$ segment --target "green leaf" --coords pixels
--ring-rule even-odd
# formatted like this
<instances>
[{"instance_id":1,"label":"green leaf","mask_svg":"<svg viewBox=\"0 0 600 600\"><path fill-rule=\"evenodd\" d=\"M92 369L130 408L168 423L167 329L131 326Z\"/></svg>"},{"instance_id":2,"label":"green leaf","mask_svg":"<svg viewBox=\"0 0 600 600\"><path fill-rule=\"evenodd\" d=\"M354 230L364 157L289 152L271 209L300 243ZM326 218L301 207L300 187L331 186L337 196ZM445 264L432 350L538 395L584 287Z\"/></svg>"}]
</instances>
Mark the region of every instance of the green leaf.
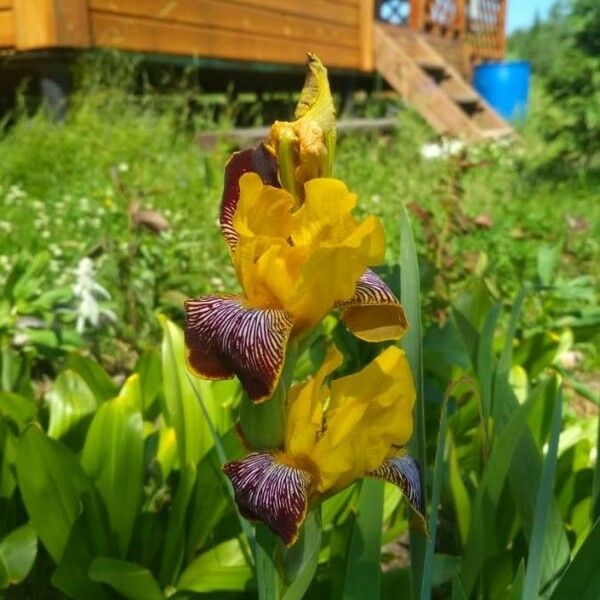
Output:
<instances>
[{"instance_id":1,"label":"green leaf","mask_svg":"<svg viewBox=\"0 0 600 600\"><path fill-rule=\"evenodd\" d=\"M112 380L108 373L94 360L76 353L72 353L69 357L68 362L68 367L82 377L97 399L99 404L116 396L118 391L118 387Z\"/></svg>"},{"instance_id":2,"label":"green leaf","mask_svg":"<svg viewBox=\"0 0 600 600\"><path fill-rule=\"evenodd\" d=\"M285 576L287 587L283 595L283 600L302 600L317 570L322 536L320 512L320 505L310 509L303 524L299 539L294 546L287 551L284 561Z\"/></svg>"},{"instance_id":3,"label":"green leaf","mask_svg":"<svg viewBox=\"0 0 600 600\"><path fill-rule=\"evenodd\" d=\"M105 557L98 557L91 564L89 571L90 578L94 581L107 584L125 598L129 600L163 600L164 596L154 578L149 570L137 564Z\"/></svg>"},{"instance_id":4,"label":"green leaf","mask_svg":"<svg viewBox=\"0 0 600 600\"><path fill-rule=\"evenodd\" d=\"M524 598L523 593L524 578L525 574L524 569L524 563L525 562L521 561L518 567L517 572L512 583L508 600L521 600Z\"/></svg>"},{"instance_id":5,"label":"green leaf","mask_svg":"<svg viewBox=\"0 0 600 600\"><path fill-rule=\"evenodd\" d=\"M142 412L145 413L149 409L160 392L162 384L161 357L157 351L151 350L144 353L140 358L136 366L135 370L139 375L142 403Z\"/></svg>"},{"instance_id":6,"label":"green leaf","mask_svg":"<svg viewBox=\"0 0 600 600\"><path fill-rule=\"evenodd\" d=\"M163 558L160 571L159 580L163 585L173 584L183 561L186 545L186 515L194 487L196 476L196 468L192 465L188 465L185 469L181 469L179 481L170 513L165 539Z\"/></svg>"},{"instance_id":7,"label":"green leaf","mask_svg":"<svg viewBox=\"0 0 600 600\"><path fill-rule=\"evenodd\" d=\"M455 510L455 516L458 527L461 540L464 546L467 540L471 519L471 501L465 485L463 481L458 460L458 455L459 451L453 437L452 432L449 432L449 454L448 458L449 468L449 485Z\"/></svg>"},{"instance_id":8,"label":"green leaf","mask_svg":"<svg viewBox=\"0 0 600 600\"><path fill-rule=\"evenodd\" d=\"M421 576L420 591L420 596L421 600L427 600L431 597L431 593L433 584L433 574L434 556L437 532L438 516L438 512L444 475L445 451L447 428L447 398L445 398L442 407L439 426L432 489L430 512L428 523L429 537L426 542L426 547Z\"/></svg>"},{"instance_id":9,"label":"green leaf","mask_svg":"<svg viewBox=\"0 0 600 600\"><path fill-rule=\"evenodd\" d=\"M370 479L364 479L361 483L358 505L358 513L354 523L346 556L346 568L344 576L343 594L344 600L372 598L378 598L380 593L381 577L381 544L384 482L378 480Z\"/></svg>"},{"instance_id":10,"label":"green leaf","mask_svg":"<svg viewBox=\"0 0 600 600\"><path fill-rule=\"evenodd\" d=\"M187 555L192 556L206 544L214 535L216 527L221 519L229 513L237 514L237 508L231 496L229 484L222 470L222 462L218 455L216 447L213 447L201 460L198 466L193 498L190 504L190 510L189 527L187 533ZM231 460L241 457L244 453L236 429L231 429L222 439L225 455Z\"/></svg>"},{"instance_id":11,"label":"green leaf","mask_svg":"<svg viewBox=\"0 0 600 600\"><path fill-rule=\"evenodd\" d=\"M93 489L81 496L81 512L73 524L63 553L51 579L53 585L69 597L76 599L81 598L88 600L109 600L103 585L89 579L89 568L95 557L113 554L115 550L115 545L111 532L106 510L97 491Z\"/></svg>"},{"instance_id":12,"label":"green leaf","mask_svg":"<svg viewBox=\"0 0 600 600\"><path fill-rule=\"evenodd\" d=\"M35 401L10 392L0 392L0 415L12 420L21 429L29 422L35 420L37 413L37 406Z\"/></svg>"},{"instance_id":13,"label":"green leaf","mask_svg":"<svg viewBox=\"0 0 600 600\"><path fill-rule=\"evenodd\" d=\"M547 286L551 284L558 266L559 265L562 252L562 244L551 246L543 244L538 248L537 257L537 273L540 281L543 285Z\"/></svg>"},{"instance_id":14,"label":"green leaf","mask_svg":"<svg viewBox=\"0 0 600 600\"><path fill-rule=\"evenodd\" d=\"M494 370L495 362L493 347L494 336L497 320L501 310L500 305L495 304L489 311L486 317L482 331L477 344L477 358L476 362L477 370L477 376L479 384L483 417L484 423L487 429L491 415L493 374Z\"/></svg>"},{"instance_id":15,"label":"green leaf","mask_svg":"<svg viewBox=\"0 0 600 600\"><path fill-rule=\"evenodd\" d=\"M80 510L80 497L83 492L90 489L91 485L75 456L63 445L45 435L37 426L31 425L25 429L18 441L16 464L20 490L26 509L39 537L53 559L58 562L61 556L72 526Z\"/></svg>"},{"instance_id":16,"label":"green leaf","mask_svg":"<svg viewBox=\"0 0 600 600\"><path fill-rule=\"evenodd\" d=\"M537 597L539 591L543 560L543 551L550 508L554 497L553 488L556 466L561 423L562 394L559 387L555 396L551 433L539 487L535 508L533 525L529 548L528 558L523 589L523 598Z\"/></svg>"},{"instance_id":17,"label":"green leaf","mask_svg":"<svg viewBox=\"0 0 600 600\"><path fill-rule=\"evenodd\" d=\"M281 557L283 550L281 541L275 535L264 523L258 522L255 528L256 532L255 537L255 566L258 589L258 596L259 600L268 600L281 598L283 583L281 569Z\"/></svg>"},{"instance_id":18,"label":"green leaf","mask_svg":"<svg viewBox=\"0 0 600 600\"><path fill-rule=\"evenodd\" d=\"M240 543L237 539L225 542L196 558L184 571L178 581L176 587L181 590L186 590L200 593L218 591L243 591L249 588L253 578L253 573L251 568L245 560L245 554L242 550Z\"/></svg>"},{"instance_id":19,"label":"green leaf","mask_svg":"<svg viewBox=\"0 0 600 600\"><path fill-rule=\"evenodd\" d=\"M414 433L411 440L412 453L420 465L423 473L423 494L426 503L427 482L426 477L427 467L423 377L422 354L421 309L420 279L417 253L406 207L403 206L400 219L400 259L401 281L401 302L406 312L407 318L410 326L402 341L402 346L405 351L412 372L417 394L413 416L414 420ZM420 587L425 551L425 537L418 531L411 529L410 534L411 568L411 581L413 597L420 597Z\"/></svg>"},{"instance_id":20,"label":"green leaf","mask_svg":"<svg viewBox=\"0 0 600 600\"><path fill-rule=\"evenodd\" d=\"M481 572L486 558L494 524L494 516L498 508L500 497L509 468L520 438L526 430L528 416L533 404L531 398L515 412L509 422L498 436L494 444L474 501L470 530L463 553L463 561L461 575L461 581L467 597L469 597Z\"/></svg>"},{"instance_id":21,"label":"green leaf","mask_svg":"<svg viewBox=\"0 0 600 600\"><path fill-rule=\"evenodd\" d=\"M509 381L510 370L512 365L513 347L513 342L518 324L525 295L525 291L521 289L513 305L511 312L508 330L506 334L504 346L498 363L494 380L491 413L494 420L494 424L497 432L501 430L507 420L516 409L517 403L509 401L514 397Z\"/></svg>"},{"instance_id":22,"label":"green leaf","mask_svg":"<svg viewBox=\"0 0 600 600\"><path fill-rule=\"evenodd\" d=\"M35 529L30 523L17 528L0 540L0 588L5 588L12 584L20 583L28 574L34 564L37 553L37 539Z\"/></svg>"},{"instance_id":23,"label":"green leaf","mask_svg":"<svg viewBox=\"0 0 600 600\"><path fill-rule=\"evenodd\" d=\"M592 520L596 520L600 519L600 459L597 457L600 457L600 419L599 417L597 427L596 454L596 459L593 477L592 492L592 501L591 514Z\"/></svg>"},{"instance_id":24,"label":"green leaf","mask_svg":"<svg viewBox=\"0 0 600 600\"><path fill-rule=\"evenodd\" d=\"M48 431L49 436L57 439L61 437L71 429L84 417L94 412L97 407L96 398L83 377L71 370L67 370L60 373L46 399L49 406L50 416Z\"/></svg>"},{"instance_id":25,"label":"green leaf","mask_svg":"<svg viewBox=\"0 0 600 600\"><path fill-rule=\"evenodd\" d=\"M170 425L175 429L180 463L183 466L190 464L196 465L198 461L209 449L212 445L210 430L205 420L202 416L200 407L196 398L192 380L188 377L183 332L172 322L161 315L160 320L163 331L162 355L163 369L163 386L168 420Z\"/></svg>"},{"instance_id":26,"label":"green leaf","mask_svg":"<svg viewBox=\"0 0 600 600\"><path fill-rule=\"evenodd\" d=\"M551 596L551 600L597 600L600 596L600 551L600 518L592 528L587 538L568 567Z\"/></svg>"},{"instance_id":27,"label":"green leaf","mask_svg":"<svg viewBox=\"0 0 600 600\"><path fill-rule=\"evenodd\" d=\"M126 555L136 517L140 506L143 489L144 461L144 447L143 424L141 413L137 410L136 399L126 394L105 403L99 408L90 425L82 453L81 462L85 471L96 486L107 508L111 527L117 537L120 557Z\"/></svg>"},{"instance_id":28,"label":"green leaf","mask_svg":"<svg viewBox=\"0 0 600 600\"><path fill-rule=\"evenodd\" d=\"M531 541L536 513L536 500L540 484L542 469L542 461L539 450L528 427L519 441L509 469L508 479L512 496L527 540ZM565 566L569 557L569 543L566 536L562 518L553 496L550 501L550 506L543 547L543 553L541 581L542 587L555 578L556 574ZM532 394L535 402L553 403L557 393L557 378L551 378L538 385ZM507 402L515 403L514 398L507 398Z\"/></svg>"}]
</instances>

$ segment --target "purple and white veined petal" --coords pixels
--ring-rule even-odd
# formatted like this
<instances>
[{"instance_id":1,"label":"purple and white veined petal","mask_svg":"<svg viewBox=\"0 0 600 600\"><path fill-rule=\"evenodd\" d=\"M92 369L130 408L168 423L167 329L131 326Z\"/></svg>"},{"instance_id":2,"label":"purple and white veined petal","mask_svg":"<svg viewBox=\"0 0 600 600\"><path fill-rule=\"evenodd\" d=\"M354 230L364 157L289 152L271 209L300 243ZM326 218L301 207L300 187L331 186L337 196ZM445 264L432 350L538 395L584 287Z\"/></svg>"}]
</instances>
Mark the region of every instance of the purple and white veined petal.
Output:
<instances>
[{"instance_id":1,"label":"purple and white veined petal","mask_svg":"<svg viewBox=\"0 0 600 600\"><path fill-rule=\"evenodd\" d=\"M275 158L262 143L255 148L250 148L233 154L225 167L224 187L222 196L219 219L223 235L232 253L237 243L238 234L233 227L233 217L237 208L240 195L239 179L244 173L251 172L257 173L265 184L273 186L280 187L278 179L278 165Z\"/></svg>"},{"instance_id":2,"label":"purple and white veined petal","mask_svg":"<svg viewBox=\"0 0 600 600\"><path fill-rule=\"evenodd\" d=\"M382 479L398 486L401 490L404 496L416 514L418 527L426 531L425 508L421 471L417 462L413 457L407 456L393 457L385 460L380 467L373 471L367 473L367 476Z\"/></svg>"},{"instance_id":3,"label":"purple and white veined petal","mask_svg":"<svg viewBox=\"0 0 600 600\"><path fill-rule=\"evenodd\" d=\"M252 453L243 459L224 464L223 470L231 481L234 489L236 503L242 516L251 520L262 521L289 546L297 540L299 528L305 518L307 507L307 498L312 476L306 471L292 467L280 462L272 454Z\"/></svg>"},{"instance_id":4,"label":"purple and white veined petal","mask_svg":"<svg viewBox=\"0 0 600 600\"><path fill-rule=\"evenodd\" d=\"M284 310L246 307L241 296L213 294L185 302L186 317L185 334L188 365L198 376L210 379L225 379L237 375L252 402L260 402L269 398L273 393L278 382L284 362L287 342L293 325L293 317Z\"/></svg>"},{"instance_id":5,"label":"purple and white veined petal","mask_svg":"<svg viewBox=\"0 0 600 600\"><path fill-rule=\"evenodd\" d=\"M379 342L399 339L408 328L408 323L403 309L394 294L384 281L368 268L357 282L355 292L351 299L337 303L335 307L344 309L340 318L354 335L363 340L370 342Z\"/></svg>"}]
</instances>

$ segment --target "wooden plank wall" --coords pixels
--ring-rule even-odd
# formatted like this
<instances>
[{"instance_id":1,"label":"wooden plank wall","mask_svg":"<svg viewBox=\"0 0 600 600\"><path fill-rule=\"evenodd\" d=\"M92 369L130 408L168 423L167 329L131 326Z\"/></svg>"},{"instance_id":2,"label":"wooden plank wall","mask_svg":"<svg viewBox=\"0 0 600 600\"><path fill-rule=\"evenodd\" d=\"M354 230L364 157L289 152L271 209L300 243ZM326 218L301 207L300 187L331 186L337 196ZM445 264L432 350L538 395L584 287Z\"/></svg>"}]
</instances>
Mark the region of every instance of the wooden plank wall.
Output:
<instances>
[{"instance_id":1,"label":"wooden plank wall","mask_svg":"<svg viewBox=\"0 0 600 600\"><path fill-rule=\"evenodd\" d=\"M0 0L0 48L11 47L15 45L15 35L14 24L15 24L13 7L12 4L12 0Z\"/></svg>"},{"instance_id":2,"label":"wooden plank wall","mask_svg":"<svg viewBox=\"0 0 600 600\"><path fill-rule=\"evenodd\" d=\"M372 47L368 47L372 38L372 0L135 0L89 0L92 45L145 52L178 54L238 60L296 64L303 64L307 50L317 53L326 65L335 67L368 70L372 69Z\"/></svg>"},{"instance_id":3,"label":"wooden plank wall","mask_svg":"<svg viewBox=\"0 0 600 600\"><path fill-rule=\"evenodd\" d=\"M17 50L32 50L56 47L75 48L86 47L90 44L87 0L11 0L14 13L14 45Z\"/></svg>"}]
</instances>

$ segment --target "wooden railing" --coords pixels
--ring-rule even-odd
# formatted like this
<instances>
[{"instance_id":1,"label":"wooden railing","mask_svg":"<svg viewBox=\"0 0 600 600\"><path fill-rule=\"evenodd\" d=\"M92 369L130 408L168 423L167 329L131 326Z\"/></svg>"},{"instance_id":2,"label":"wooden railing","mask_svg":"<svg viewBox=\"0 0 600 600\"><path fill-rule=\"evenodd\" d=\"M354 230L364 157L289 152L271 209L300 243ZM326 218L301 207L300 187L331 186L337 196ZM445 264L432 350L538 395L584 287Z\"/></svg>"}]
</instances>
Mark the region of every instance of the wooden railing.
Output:
<instances>
[{"instance_id":1,"label":"wooden railing","mask_svg":"<svg viewBox=\"0 0 600 600\"><path fill-rule=\"evenodd\" d=\"M427 33L440 37L461 40L464 44L471 61L476 62L489 59L501 58L504 54L505 44L505 22L506 0L377 0L375 18L400 26L407 26L416 31Z\"/></svg>"}]
</instances>

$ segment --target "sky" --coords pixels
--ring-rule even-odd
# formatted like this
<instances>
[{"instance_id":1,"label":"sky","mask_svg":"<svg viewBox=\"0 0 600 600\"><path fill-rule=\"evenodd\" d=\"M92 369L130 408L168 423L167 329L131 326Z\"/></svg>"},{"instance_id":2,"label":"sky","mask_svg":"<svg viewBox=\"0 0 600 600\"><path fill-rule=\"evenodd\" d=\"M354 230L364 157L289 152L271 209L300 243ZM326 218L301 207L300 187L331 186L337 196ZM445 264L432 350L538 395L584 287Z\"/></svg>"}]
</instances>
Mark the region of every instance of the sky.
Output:
<instances>
[{"instance_id":1,"label":"sky","mask_svg":"<svg viewBox=\"0 0 600 600\"><path fill-rule=\"evenodd\" d=\"M542 19L546 17L551 6L554 4L555 0L507 0L507 32L510 34L516 29L527 27L533 23L536 12Z\"/></svg>"}]
</instances>

